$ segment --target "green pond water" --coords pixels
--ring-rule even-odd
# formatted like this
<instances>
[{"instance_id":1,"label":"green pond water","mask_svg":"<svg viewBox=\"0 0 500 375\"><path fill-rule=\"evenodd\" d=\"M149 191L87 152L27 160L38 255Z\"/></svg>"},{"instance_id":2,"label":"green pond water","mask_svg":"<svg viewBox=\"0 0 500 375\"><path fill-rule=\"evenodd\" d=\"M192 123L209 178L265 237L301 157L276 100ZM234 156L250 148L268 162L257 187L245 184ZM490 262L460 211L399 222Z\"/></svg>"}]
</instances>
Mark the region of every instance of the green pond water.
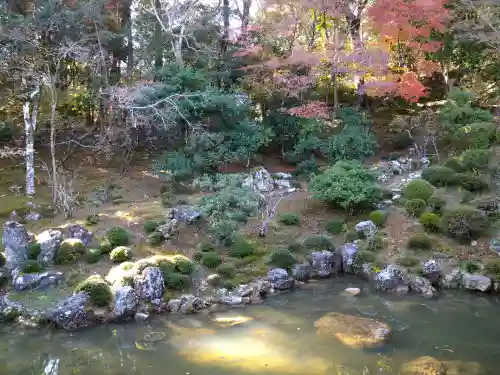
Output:
<instances>
[{"instance_id":1,"label":"green pond water","mask_svg":"<svg viewBox=\"0 0 500 375\"><path fill-rule=\"evenodd\" d=\"M205 313L188 316L164 315L145 322L133 322L121 325L107 325L75 333L2 326L0 341L0 375L102 375L106 374L121 375L143 374L152 375L300 374L304 375L327 374L397 374L403 363L421 356L431 356L451 364L449 375L498 375L500 362L500 303L496 298L461 292L450 292L433 301L415 296L400 297L370 293L368 286L355 279L339 278L309 285L296 291L269 298L265 304L215 313ZM376 318L389 324L394 331L391 344L375 349L348 349L334 337L317 335L313 323L325 314L334 311L353 315ZM363 293L355 298L342 293L346 287L361 287ZM244 323L231 326L219 324L226 318L233 318ZM143 340L150 333L160 341Z\"/></svg>"}]
</instances>

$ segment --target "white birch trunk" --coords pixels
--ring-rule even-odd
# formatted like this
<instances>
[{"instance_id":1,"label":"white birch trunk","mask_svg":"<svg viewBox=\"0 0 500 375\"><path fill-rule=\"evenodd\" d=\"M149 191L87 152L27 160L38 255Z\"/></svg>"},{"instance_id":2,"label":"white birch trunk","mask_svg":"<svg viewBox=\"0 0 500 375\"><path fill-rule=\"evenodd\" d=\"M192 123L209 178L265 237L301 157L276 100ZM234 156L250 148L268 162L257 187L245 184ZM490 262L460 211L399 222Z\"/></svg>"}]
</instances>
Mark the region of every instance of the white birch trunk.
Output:
<instances>
[{"instance_id":1,"label":"white birch trunk","mask_svg":"<svg viewBox=\"0 0 500 375\"><path fill-rule=\"evenodd\" d=\"M30 196L35 195L35 181L34 158L34 134L36 129L36 125L38 108L38 100L37 96L40 90L38 85L25 102L23 106L23 114L25 126L26 148L25 158L26 170L26 194ZM30 103L33 102L33 109L30 115Z\"/></svg>"},{"instance_id":2,"label":"white birch trunk","mask_svg":"<svg viewBox=\"0 0 500 375\"><path fill-rule=\"evenodd\" d=\"M51 156L52 172L52 193L53 203L55 204L57 200L58 185L57 176L56 152L55 146L56 134L56 126L55 122L56 110L56 102L54 99L51 105L51 117L50 124L51 122L50 145Z\"/></svg>"}]
</instances>

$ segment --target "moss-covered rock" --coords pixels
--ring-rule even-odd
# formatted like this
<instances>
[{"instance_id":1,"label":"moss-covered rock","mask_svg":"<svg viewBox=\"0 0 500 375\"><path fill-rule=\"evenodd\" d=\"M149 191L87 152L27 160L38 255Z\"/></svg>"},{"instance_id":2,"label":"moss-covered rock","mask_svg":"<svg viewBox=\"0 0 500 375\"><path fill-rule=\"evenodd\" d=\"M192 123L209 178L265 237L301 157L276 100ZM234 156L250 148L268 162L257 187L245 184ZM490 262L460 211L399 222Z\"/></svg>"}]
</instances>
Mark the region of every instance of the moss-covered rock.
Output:
<instances>
[{"instance_id":1,"label":"moss-covered rock","mask_svg":"<svg viewBox=\"0 0 500 375\"><path fill-rule=\"evenodd\" d=\"M206 252L208 253L204 253L201 262L203 265L209 268L215 268L219 266L221 264L222 260L219 254L218 254L214 252Z\"/></svg>"},{"instance_id":2,"label":"moss-covered rock","mask_svg":"<svg viewBox=\"0 0 500 375\"><path fill-rule=\"evenodd\" d=\"M80 239L65 239L61 244L56 254L55 259L56 264L64 265L71 264L81 259L85 253L85 247L83 243Z\"/></svg>"},{"instance_id":3,"label":"moss-covered rock","mask_svg":"<svg viewBox=\"0 0 500 375\"><path fill-rule=\"evenodd\" d=\"M33 260L37 260L38 257L41 252L41 244L36 242L32 243L31 243L28 248L28 259Z\"/></svg>"},{"instance_id":4,"label":"moss-covered rock","mask_svg":"<svg viewBox=\"0 0 500 375\"><path fill-rule=\"evenodd\" d=\"M20 269L21 273L26 273L24 274L31 273L37 273L41 272L43 268L42 267L37 261L33 260L27 260L21 265Z\"/></svg>"},{"instance_id":5,"label":"moss-covered rock","mask_svg":"<svg viewBox=\"0 0 500 375\"><path fill-rule=\"evenodd\" d=\"M190 283L190 279L189 276L179 273L175 272L167 275L167 276L164 280L166 288L176 290L184 290L188 287Z\"/></svg>"},{"instance_id":6,"label":"moss-covered rock","mask_svg":"<svg viewBox=\"0 0 500 375\"><path fill-rule=\"evenodd\" d=\"M92 275L77 285L74 291L75 294L82 292L88 293L93 304L100 307L107 306L111 302L113 298L113 294L110 287L102 277L98 275Z\"/></svg>"},{"instance_id":7,"label":"moss-covered rock","mask_svg":"<svg viewBox=\"0 0 500 375\"><path fill-rule=\"evenodd\" d=\"M424 356L411 361L404 364L401 370L401 375L445 375L446 369L443 363L432 357Z\"/></svg>"},{"instance_id":8,"label":"moss-covered rock","mask_svg":"<svg viewBox=\"0 0 500 375\"><path fill-rule=\"evenodd\" d=\"M218 274L223 277L229 279L235 276L236 274L236 269L233 263L224 263L218 266L217 269L217 274Z\"/></svg>"},{"instance_id":9,"label":"moss-covered rock","mask_svg":"<svg viewBox=\"0 0 500 375\"><path fill-rule=\"evenodd\" d=\"M109 229L106 233L106 238L109 240L113 247L124 246L129 245L131 242L131 234L124 228L119 226Z\"/></svg>"},{"instance_id":10,"label":"moss-covered rock","mask_svg":"<svg viewBox=\"0 0 500 375\"><path fill-rule=\"evenodd\" d=\"M294 257L291 252L286 249L278 249L274 251L273 251L270 256L270 263L275 266L279 268L286 269L291 269L291 268L296 262L295 258Z\"/></svg>"},{"instance_id":11,"label":"moss-covered rock","mask_svg":"<svg viewBox=\"0 0 500 375\"><path fill-rule=\"evenodd\" d=\"M91 248L86 251L86 259L87 263L92 264L96 263L100 260L101 256L101 252L99 249Z\"/></svg>"},{"instance_id":12,"label":"moss-covered rock","mask_svg":"<svg viewBox=\"0 0 500 375\"><path fill-rule=\"evenodd\" d=\"M5 253L0 253L0 267L4 267L6 264L6 258L4 254Z\"/></svg>"},{"instance_id":13,"label":"moss-covered rock","mask_svg":"<svg viewBox=\"0 0 500 375\"><path fill-rule=\"evenodd\" d=\"M157 246L161 245L164 241L165 239L162 233L158 231L153 231L148 235L147 240L148 244L152 246Z\"/></svg>"},{"instance_id":14,"label":"moss-covered rock","mask_svg":"<svg viewBox=\"0 0 500 375\"><path fill-rule=\"evenodd\" d=\"M229 255L233 257L240 258L244 258L253 255L255 252L255 248L246 239L239 237L241 238L236 238L229 251Z\"/></svg>"},{"instance_id":15,"label":"moss-covered rock","mask_svg":"<svg viewBox=\"0 0 500 375\"><path fill-rule=\"evenodd\" d=\"M194 265L193 262L186 257L181 255L175 255L172 260L174 264L175 268L175 270L181 274L188 275L192 273L194 269Z\"/></svg>"},{"instance_id":16,"label":"moss-covered rock","mask_svg":"<svg viewBox=\"0 0 500 375\"><path fill-rule=\"evenodd\" d=\"M108 239L104 239L100 244L100 248L101 254L108 254L113 250L113 246L109 240Z\"/></svg>"},{"instance_id":17,"label":"moss-covered rock","mask_svg":"<svg viewBox=\"0 0 500 375\"><path fill-rule=\"evenodd\" d=\"M111 251L110 256L110 260L116 263L119 263L127 261L131 259L132 257L132 251L129 247L123 246L118 246Z\"/></svg>"}]
</instances>

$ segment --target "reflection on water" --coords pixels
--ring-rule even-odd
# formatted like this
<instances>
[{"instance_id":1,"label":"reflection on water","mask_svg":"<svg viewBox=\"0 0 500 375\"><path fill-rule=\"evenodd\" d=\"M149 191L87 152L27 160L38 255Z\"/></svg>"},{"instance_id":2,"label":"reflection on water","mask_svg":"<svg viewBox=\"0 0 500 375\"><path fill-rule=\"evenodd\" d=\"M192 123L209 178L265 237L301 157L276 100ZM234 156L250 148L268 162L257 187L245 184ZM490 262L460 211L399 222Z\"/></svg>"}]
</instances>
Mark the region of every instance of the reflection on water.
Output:
<instances>
[{"instance_id":1,"label":"reflection on water","mask_svg":"<svg viewBox=\"0 0 500 375\"><path fill-rule=\"evenodd\" d=\"M105 326L79 333L70 333L30 330L22 331L15 328L3 327L0 343L0 375L138 375L168 375L301 374L305 375L326 374L339 375L396 374L404 363L422 356L432 356L445 364L448 375L497 375L500 350L500 325L497 321L500 310L500 302L493 298L458 292L445 295L438 300L370 294L366 288L356 297L341 292L348 286L364 287L359 281L343 278L328 281L305 289L271 298L263 305L214 314L201 314L189 316L162 316L149 322ZM317 335L313 323L329 312L336 312L380 320L390 325L393 331L392 342L381 347L354 349L345 346L333 336Z\"/></svg>"}]
</instances>

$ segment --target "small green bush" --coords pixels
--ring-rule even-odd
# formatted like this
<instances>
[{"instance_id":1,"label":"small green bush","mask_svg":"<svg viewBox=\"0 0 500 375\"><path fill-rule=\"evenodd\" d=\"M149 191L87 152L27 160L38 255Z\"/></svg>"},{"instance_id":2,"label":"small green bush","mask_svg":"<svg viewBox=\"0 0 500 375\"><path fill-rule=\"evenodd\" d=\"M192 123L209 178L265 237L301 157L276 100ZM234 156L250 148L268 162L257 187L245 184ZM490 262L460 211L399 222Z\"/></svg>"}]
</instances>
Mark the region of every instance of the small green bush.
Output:
<instances>
[{"instance_id":1,"label":"small green bush","mask_svg":"<svg viewBox=\"0 0 500 375\"><path fill-rule=\"evenodd\" d=\"M168 274L165 279L165 284L166 288L174 290L182 291L188 287L190 283L190 279L189 276L184 274L174 272Z\"/></svg>"},{"instance_id":2,"label":"small green bush","mask_svg":"<svg viewBox=\"0 0 500 375\"><path fill-rule=\"evenodd\" d=\"M479 238L482 235L489 229L489 224L488 217L480 211L478 210L467 207L461 207L447 212L443 217L443 226L451 237L458 238L456 239L467 241Z\"/></svg>"},{"instance_id":3,"label":"small green bush","mask_svg":"<svg viewBox=\"0 0 500 375\"><path fill-rule=\"evenodd\" d=\"M455 185L458 181L458 177L457 172L452 169L442 166L437 166L433 167L425 168L422 172L422 179L428 181L431 185L439 187L443 187Z\"/></svg>"},{"instance_id":4,"label":"small green bush","mask_svg":"<svg viewBox=\"0 0 500 375\"><path fill-rule=\"evenodd\" d=\"M130 248L125 246L118 246L111 251L110 256L110 260L116 263L119 263L127 261L131 259L132 257L132 252Z\"/></svg>"},{"instance_id":5,"label":"small green bush","mask_svg":"<svg viewBox=\"0 0 500 375\"><path fill-rule=\"evenodd\" d=\"M175 255L173 259L176 271L177 271L182 274L188 275L192 273L194 269L194 265L192 261L187 258L187 257L179 255Z\"/></svg>"},{"instance_id":6,"label":"small green bush","mask_svg":"<svg viewBox=\"0 0 500 375\"><path fill-rule=\"evenodd\" d=\"M303 241L303 245L306 249L310 251L319 250L331 250L333 247L330 237L323 235L311 235L306 237L305 237Z\"/></svg>"},{"instance_id":7,"label":"small green bush","mask_svg":"<svg viewBox=\"0 0 500 375\"><path fill-rule=\"evenodd\" d=\"M208 253L203 253L203 256L201 260L201 263L205 266L209 268L216 268L221 264L222 260L219 254L218 254L214 252L206 252Z\"/></svg>"},{"instance_id":8,"label":"small green bush","mask_svg":"<svg viewBox=\"0 0 500 375\"><path fill-rule=\"evenodd\" d=\"M35 242L36 243L31 243L28 248L28 259L32 260L36 260L41 252L41 246L39 243Z\"/></svg>"},{"instance_id":9,"label":"small green bush","mask_svg":"<svg viewBox=\"0 0 500 375\"><path fill-rule=\"evenodd\" d=\"M86 224L89 225L89 226L98 224L100 221L100 219L98 214L91 214L86 217Z\"/></svg>"},{"instance_id":10,"label":"small green bush","mask_svg":"<svg viewBox=\"0 0 500 375\"><path fill-rule=\"evenodd\" d=\"M216 249L215 245L211 242L204 240L202 242L201 241L197 247L198 250L202 252L212 252L216 250Z\"/></svg>"},{"instance_id":11,"label":"small green bush","mask_svg":"<svg viewBox=\"0 0 500 375\"><path fill-rule=\"evenodd\" d=\"M325 226L326 231L332 234L338 234L342 233L345 224L345 220L333 219L327 222Z\"/></svg>"},{"instance_id":12,"label":"small green bush","mask_svg":"<svg viewBox=\"0 0 500 375\"><path fill-rule=\"evenodd\" d=\"M358 239L358 232L351 230L346 233L346 241L348 242L352 242Z\"/></svg>"},{"instance_id":13,"label":"small green bush","mask_svg":"<svg viewBox=\"0 0 500 375\"><path fill-rule=\"evenodd\" d=\"M385 248L386 244L386 240L384 236L381 232L377 232L373 239L374 240L369 240L367 244L367 248L372 251L376 251Z\"/></svg>"},{"instance_id":14,"label":"small green bush","mask_svg":"<svg viewBox=\"0 0 500 375\"><path fill-rule=\"evenodd\" d=\"M231 257L242 258L252 255L256 252L253 246L247 241L243 238L239 237L234 242L229 250L229 254Z\"/></svg>"},{"instance_id":15,"label":"small green bush","mask_svg":"<svg viewBox=\"0 0 500 375\"><path fill-rule=\"evenodd\" d=\"M357 252L356 252L353 258L353 261L354 265L360 266L366 263L370 263L374 262L376 258L376 254L370 251L365 250L361 250Z\"/></svg>"},{"instance_id":16,"label":"small green bush","mask_svg":"<svg viewBox=\"0 0 500 375\"><path fill-rule=\"evenodd\" d=\"M285 225L289 225L290 226L295 225L299 225L300 223L300 219L298 214L294 213L282 213L279 218L279 222Z\"/></svg>"},{"instance_id":17,"label":"small green bush","mask_svg":"<svg viewBox=\"0 0 500 375\"><path fill-rule=\"evenodd\" d=\"M463 173L459 175L459 182L461 187L466 190L471 192L475 192L485 190L489 187L489 185L485 178L481 176L469 173Z\"/></svg>"},{"instance_id":18,"label":"small green bush","mask_svg":"<svg viewBox=\"0 0 500 375\"><path fill-rule=\"evenodd\" d=\"M212 223L211 228L212 231L215 236L218 245L223 246L227 246L231 245L234 241L235 234L238 228L238 223L230 220L225 219L223 220L218 220Z\"/></svg>"},{"instance_id":19,"label":"small green bush","mask_svg":"<svg viewBox=\"0 0 500 375\"><path fill-rule=\"evenodd\" d=\"M440 216L434 213L428 212L424 212L420 217L420 222L423 227L428 231L433 232L437 232L440 230L441 226L441 220Z\"/></svg>"},{"instance_id":20,"label":"small green bush","mask_svg":"<svg viewBox=\"0 0 500 375\"><path fill-rule=\"evenodd\" d=\"M101 242L100 247L101 254L106 254L110 253L113 249L113 245L111 243L108 239L106 239Z\"/></svg>"},{"instance_id":21,"label":"small green bush","mask_svg":"<svg viewBox=\"0 0 500 375\"><path fill-rule=\"evenodd\" d=\"M57 252L54 260L56 264L63 265L71 264L81 259L85 253L85 247L82 241L78 239L67 239L62 242Z\"/></svg>"},{"instance_id":22,"label":"small green bush","mask_svg":"<svg viewBox=\"0 0 500 375\"><path fill-rule=\"evenodd\" d=\"M270 263L279 268L287 269L291 269L291 268L296 262L295 258L293 256L288 250L284 249L277 249L271 254L270 259Z\"/></svg>"},{"instance_id":23,"label":"small green bush","mask_svg":"<svg viewBox=\"0 0 500 375\"><path fill-rule=\"evenodd\" d=\"M162 244L165 239L162 233L158 231L152 231L148 236L147 241L149 245L154 246L158 246Z\"/></svg>"},{"instance_id":24,"label":"small green bush","mask_svg":"<svg viewBox=\"0 0 500 375\"><path fill-rule=\"evenodd\" d=\"M471 171L479 171L486 170L490 163L490 159L492 154L491 150L487 149L471 149L465 151L459 156L461 163L466 170Z\"/></svg>"},{"instance_id":25,"label":"small green bush","mask_svg":"<svg viewBox=\"0 0 500 375\"><path fill-rule=\"evenodd\" d=\"M430 198L429 199L427 203L431 211L436 214L442 214L444 209L446 205L446 199L443 197L439 195L435 195Z\"/></svg>"},{"instance_id":26,"label":"small green bush","mask_svg":"<svg viewBox=\"0 0 500 375\"><path fill-rule=\"evenodd\" d=\"M203 252L202 252L198 250L194 251L192 256L194 261L199 262L200 262L203 256Z\"/></svg>"},{"instance_id":27,"label":"small green bush","mask_svg":"<svg viewBox=\"0 0 500 375\"><path fill-rule=\"evenodd\" d=\"M387 220L387 214L384 212L380 210L375 210L377 211L372 211L369 216L369 219L379 228L384 226Z\"/></svg>"},{"instance_id":28,"label":"small green bush","mask_svg":"<svg viewBox=\"0 0 500 375\"><path fill-rule=\"evenodd\" d=\"M92 264L97 263L100 259L101 255L101 251L99 249L91 248L86 251L86 259L87 263Z\"/></svg>"},{"instance_id":29,"label":"small green bush","mask_svg":"<svg viewBox=\"0 0 500 375\"><path fill-rule=\"evenodd\" d=\"M405 208L408 214L412 216L417 217L419 216L426 210L427 204L425 200L417 198L413 199L410 199L405 202Z\"/></svg>"},{"instance_id":30,"label":"small green bush","mask_svg":"<svg viewBox=\"0 0 500 375\"><path fill-rule=\"evenodd\" d=\"M473 201L475 196L474 193L471 192L467 190L462 189L461 191L460 189L460 203L463 204L467 204Z\"/></svg>"},{"instance_id":31,"label":"small green bush","mask_svg":"<svg viewBox=\"0 0 500 375\"><path fill-rule=\"evenodd\" d=\"M89 277L76 286L74 292L77 293L83 292L88 293L93 304L97 306L102 307L107 306L111 302L113 298L113 294L110 287L102 277L97 275L94 275Z\"/></svg>"},{"instance_id":32,"label":"small green bush","mask_svg":"<svg viewBox=\"0 0 500 375\"><path fill-rule=\"evenodd\" d=\"M422 179L417 179L408 183L405 187L403 191L403 196L408 200L417 199L421 199L426 201L433 195L435 190L433 186L428 182Z\"/></svg>"},{"instance_id":33,"label":"small green bush","mask_svg":"<svg viewBox=\"0 0 500 375\"><path fill-rule=\"evenodd\" d=\"M4 267L6 264L6 259L4 253L0 253L0 267Z\"/></svg>"},{"instance_id":34,"label":"small green bush","mask_svg":"<svg viewBox=\"0 0 500 375\"><path fill-rule=\"evenodd\" d=\"M222 263L224 264L220 264L217 268L217 273L221 276L225 278L232 278L236 275L236 271L235 266L231 263Z\"/></svg>"},{"instance_id":35,"label":"small green bush","mask_svg":"<svg viewBox=\"0 0 500 375\"><path fill-rule=\"evenodd\" d=\"M230 280L225 280L222 284L222 288L224 288L230 291L235 289L237 285L234 281Z\"/></svg>"},{"instance_id":36,"label":"small green bush","mask_svg":"<svg viewBox=\"0 0 500 375\"><path fill-rule=\"evenodd\" d=\"M131 236L130 234L125 228L117 226L110 229L106 232L106 237L110 242L113 247L124 246L126 246L130 244L131 240Z\"/></svg>"},{"instance_id":37,"label":"small green bush","mask_svg":"<svg viewBox=\"0 0 500 375\"><path fill-rule=\"evenodd\" d=\"M404 267L411 268L416 266L420 263L418 258L415 258L417 257L407 255L400 258L396 261L398 265L400 265Z\"/></svg>"},{"instance_id":38,"label":"small green bush","mask_svg":"<svg viewBox=\"0 0 500 375\"><path fill-rule=\"evenodd\" d=\"M418 233L411 236L408 241L408 248L414 249L425 250L431 250L433 246L433 241L431 237L424 233Z\"/></svg>"},{"instance_id":39,"label":"small green bush","mask_svg":"<svg viewBox=\"0 0 500 375\"><path fill-rule=\"evenodd\" d=\"M287 248L288 250L293 253L297 253L302 251L303 250L303 246L302 243L298 242L293 242L289 244L288 243Z\"/></svg>"},{"instance_id":40,"label":"small green bush","mask_svg":"<svg viewBox=\"0 0 500 375\"><path fill-rule=\"evenodd\" d=\"M478 264L471 260L466 260L460 264L460 267L467 272L472 274L476 273L481 270L481 268Z\"/></svg>"},{"instance_id":41,"label":"small green bush","mask_svg":"<svg viewBox=\"0 0 500 375\"><path fill-rule=\"evenodd\" d=\"M159 225L158 221L154 220L146 220L143 225L144 231L146 234L150 234L156 231Z\"/></svg>"},{"instance_id":42,"label":"small green bush","mask_svg":"<svg viewBox=\"0 0 500 375\"><path fill-rule=\"evenodd\" d=\"M34 260L26 260L21 266L21 270L20 268L21 273L37 273L41 272L43 268L42 267L39 263Z\"/></svg>"},{"instance_id":43,"label":"small green bush","mask_svg":"<svg viewBox=\"0 0 500 375\"><path fill-rule=\"evenodd\" d=\"M487 262L486 262L484 270L486 274L498 281L500 280L500 260L491 260Z\"/></svg>"},{"instance_id":44,"label":"small green bush","mask_svg":"<svg viewBox=\"0 0 500 375\"><path fill-rule=\"evenodd\" d=\"M456 157L448 159L444 164L444 167L446 167L453 170L458 173L461 173L465 171L465 169L461 162L459 158Z\"/></svg>"}]
</instances>

